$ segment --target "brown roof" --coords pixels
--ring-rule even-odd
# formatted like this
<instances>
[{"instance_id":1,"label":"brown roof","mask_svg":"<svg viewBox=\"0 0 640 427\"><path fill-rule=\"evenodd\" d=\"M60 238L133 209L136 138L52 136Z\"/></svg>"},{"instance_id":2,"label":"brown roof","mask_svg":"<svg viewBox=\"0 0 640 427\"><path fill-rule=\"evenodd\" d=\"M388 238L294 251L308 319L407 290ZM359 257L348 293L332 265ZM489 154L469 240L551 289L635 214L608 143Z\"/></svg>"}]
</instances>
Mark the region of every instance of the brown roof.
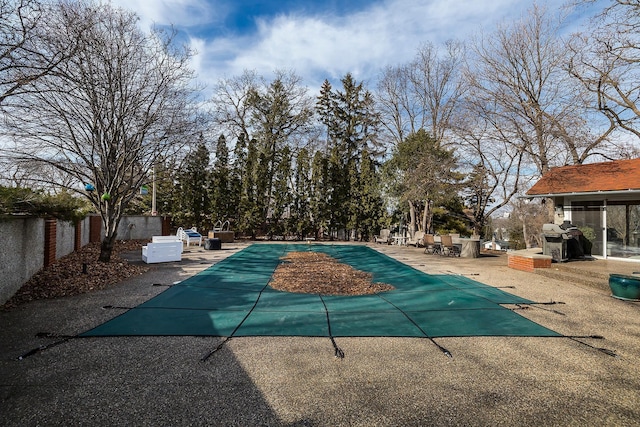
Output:
<instances>
[{"instance_id":1,"label":"brown roof","mask_svg":"<svg viewBox=\"0 0 640 427\"><path fill-rule=\"evenodd\" d=\"M589 164L567 166L550 169L526 194L530 196L541 195L610 191L640 190L640 159L631 159Z\"/></svg>"}]
</instances>

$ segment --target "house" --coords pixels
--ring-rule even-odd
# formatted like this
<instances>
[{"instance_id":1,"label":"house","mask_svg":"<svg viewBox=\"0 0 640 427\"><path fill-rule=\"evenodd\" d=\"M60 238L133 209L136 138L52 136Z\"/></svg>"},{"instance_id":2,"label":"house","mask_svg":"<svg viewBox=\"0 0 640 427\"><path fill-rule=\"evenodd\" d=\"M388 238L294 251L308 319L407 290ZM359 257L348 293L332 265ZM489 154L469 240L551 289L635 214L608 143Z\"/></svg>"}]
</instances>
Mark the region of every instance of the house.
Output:
<instances>
[{"instance_id":1,"label":"house","mask_svg":"<svg viewBox=\"0 0 640 427\"><path fill-rule=\"evenodd\" d=\"M484 249L491 250L505 251L509 249L509 243L508 241L500 240L493 240L495 241L488 240L483 243Z\"/></svg>"},{"instance_id":2,"label":"house","mask_svg":"<svg viewBox=\"0 0 640 427\"><path fill-rule=\"evenodd\" d=\"M596 257L635 260L640 261L640 159L631 159L589 164L567 166L551 169L530 189L525 193L528 198L549 198L553 200L555 213L554 222L559 225L566 221L579 228L592 243L591 254Z\"/></svg>"}]
</instances>

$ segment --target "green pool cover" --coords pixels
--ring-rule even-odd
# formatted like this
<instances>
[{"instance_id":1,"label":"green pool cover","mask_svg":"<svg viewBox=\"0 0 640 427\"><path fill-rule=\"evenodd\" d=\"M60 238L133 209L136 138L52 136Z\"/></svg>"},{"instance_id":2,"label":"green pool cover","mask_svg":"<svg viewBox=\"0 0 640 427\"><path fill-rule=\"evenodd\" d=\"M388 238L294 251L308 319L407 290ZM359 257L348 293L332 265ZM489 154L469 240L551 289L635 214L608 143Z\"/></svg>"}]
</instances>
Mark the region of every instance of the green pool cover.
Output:
<instances>
[{"instance_id":1,"label":"green pool cover","mask_svg":"<svg viewBox=\"0 0 640 427\"><path fill-rule=\"evenodd\" d=\"M299 336L326 337L420 337L505 336L535 336L556 337L561 335L519 315L500 304L529 304L533 302L461 276L426 274L365 246L311 244L254 244L199 273L175 285L148 301L81 335L86 337L101 336ZM335 296L287 293L272 289L268 283L282 256L291 251L315 251L325 253L359 270L372 273L374 281L392 284L397 289L375 295L357 296Z\"/></svg>"}]
</instances>

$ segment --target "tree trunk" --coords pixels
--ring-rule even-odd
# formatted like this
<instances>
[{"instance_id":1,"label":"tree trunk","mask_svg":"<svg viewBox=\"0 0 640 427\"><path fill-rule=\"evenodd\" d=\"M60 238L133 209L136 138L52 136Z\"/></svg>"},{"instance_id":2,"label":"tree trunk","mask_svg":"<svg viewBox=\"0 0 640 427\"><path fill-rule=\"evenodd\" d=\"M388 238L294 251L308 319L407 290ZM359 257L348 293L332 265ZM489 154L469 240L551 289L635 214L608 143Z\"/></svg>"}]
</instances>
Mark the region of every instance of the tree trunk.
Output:
<instances>
[{"instance_id":1,"label":"tree trunk","mask_svg":"<svg viewBox=\"0 0 640 427\"><path fill-rule=\"evenodd\" d=\"M98 258L100 262L110 262L110 260L117 235L117 231L121 215L121 210L122 206L120 202L110 201L105 201L104 210L102 216L104 231L104 236L102 241L100 254Z\"/></svg>"},{"instance_id":2,"label":"tree trunk","mask_svg":"<svg viewBox=\"0 0 640 427\"><path fill-rule=\"evenodd\" d=\"M531 245L529 241L528 230L527 231L526 221L524 217L521 217L522 222L523 238L525 244L525 248L528 249L532 248L531 247Z\"/></svg>"},{"instance_id":3,"label":"tree trunk","mask_svg":"<svg viewBox=\"0 0 640 427\"><path fill-rule=\"evenodd\" d=\"M554 199L550 198L548 198L545 203L547 210L547 214L548 216L547 221L549 223L555 223L555 204Z\"/></svg>"},{"instance_id":4,"label":"tree trunk","mask_svg":"<svg viewBox=\"0 0 640 427\"><path fill-rule=\"evenodd\" d=\"M425 234L429 234L432 233L431 227L432 227L431 215L430 208L430 202L429 200L425 200L425 205L423 213L422 224L423 229Z\"/></svg>"},{"instance_id":5,"label":"tree trunk","mask_svg":"<svg viewBox=\"0 0 640 427\"><path fill-rule=\"evenodd\" d=\"M481 236L484 227L484 223L480 221L474 221L473 227L473 235L476 236Z\"/></svg>"},{"instance_id":6,"label":"tree trunk","mask_svg":"<svg viewBox=\"0 0 640 427\"><path fill-rule=\"evenodd\" d=\"M411 236L413 236L415 232L416 228L416 212L414 203L411 201L409 201L409 209L410 217L409 232Z\"/></svg>"},{"instance_id":7,"label":"tree trunk","mask_svg":"<svg viewBox=\"0 0 640 427\"><path fill-rule=\"evenodd\" d=\"M99 257L99 262L109 262L111 257L115 241L116 241L116 234L115 232L110 236L105 236L101 243L101 249Z\"/></svg>"}]
</instances>

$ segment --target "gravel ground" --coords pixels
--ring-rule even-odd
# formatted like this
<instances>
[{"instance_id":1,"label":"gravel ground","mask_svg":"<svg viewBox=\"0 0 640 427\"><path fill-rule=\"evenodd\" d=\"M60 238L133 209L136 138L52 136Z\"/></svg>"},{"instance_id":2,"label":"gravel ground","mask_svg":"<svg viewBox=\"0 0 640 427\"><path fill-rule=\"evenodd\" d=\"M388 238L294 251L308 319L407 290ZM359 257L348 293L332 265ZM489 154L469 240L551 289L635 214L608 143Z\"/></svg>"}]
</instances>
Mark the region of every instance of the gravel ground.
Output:
<instances>
[{"instance_id":1,"label":"gravel ground","mask_svg":"<svg viewBox=\"0 0 640 427\"><path fill-rule=\"evenodd\" d=\"M370 426L435 425L640 426L640 304L611 298L608 292L509 269L504 255L472 260L425 255L420 249L381 245L372 247L429 274L461 274L535 301L564 303L521 310L517 313L568 336L602 335L604 339L562 338L473 337L437 339L437 343L451 352L451 359L427 338L336 338L346 358L336 359L329 338L283 337L233 338L204 363L200 359L222 342L220 337L153 337L69 339L21 360L16 359L29 350L64 339L37 337L40 332L74 336L123 312L103 306L132 306L147 300L173 284L242 248L242 244L228 245L221 252L192 248L180 263L155 264L146 272L117 285L80 295L30 302L0 313L0 424L5 426L68 425L101 425L174 426L179 425ZM616 358L598 350L599 346L615 352Z\"/></svg>"}]
</instances>

